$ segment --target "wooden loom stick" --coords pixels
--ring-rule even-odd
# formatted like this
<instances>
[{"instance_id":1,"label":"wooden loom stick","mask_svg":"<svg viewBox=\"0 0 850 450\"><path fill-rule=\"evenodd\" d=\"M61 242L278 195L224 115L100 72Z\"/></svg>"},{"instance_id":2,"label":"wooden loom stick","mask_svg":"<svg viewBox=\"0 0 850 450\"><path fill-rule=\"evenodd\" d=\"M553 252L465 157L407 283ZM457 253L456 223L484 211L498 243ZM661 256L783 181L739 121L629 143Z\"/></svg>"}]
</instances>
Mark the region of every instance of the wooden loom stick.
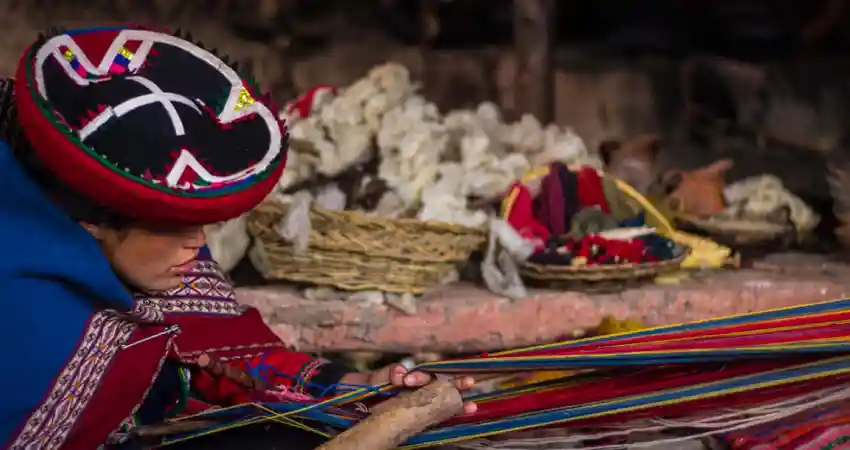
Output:
<instances>
[{"instance_id":1,"label":"wooden loom stick","mask_svg":"<svg viewBox=\"0 0 850 450\"><path fill-rule=\"evenodd\" d=\"M370 416L317 449L318 450L392 450L417 433L429 427L462 413L464 409L462 396L452 382L443 380L433 382L417 390L406 393L387 401Z\"/></svg>"},{"instance_id":2,"label":"wooden loom stick","mask_svg":"<svg viewBox=\"0 0 850 450\"><path fill-rule=\"evenodd\" d=\"M159 424L141 426L131 431L132 435L142 438L152 438L169 436L180 433L184 433L196 431L218 424L220 422L213 420L201 420L185 419L187 420L172 421Z\"/></svg>"},{"instance_id":3,"label":"wooden loom stick","mask_svg":"<svg viewBox=\"0 0 850 450\"><path fill-rule=\"evenodd\" d=\"M215 377L224 377L247 389L257 391L265 389L263 381L247 373L239 368L221 361L214 357L207 354L201 354L197 360L197 365L208 372Z\"/></svg>"},{"instance_id":4,"label":"wooden loom stick","mask_svg":"<svg viewBox=\"0 0 850 450\"><path fill-rule=\"evenodd\" d=\"M382 414L383 412L403 406L409 402L408 397L413 393L418 391L406 391L374 405L369 408L369 413L372 415ZM457 387L457 381L468 375L463 375L444 380L435 379L435 381L446 381ZM485 380L495 378L491 376L488 378L479 374L474 377L477 384L483 379ZM430 382L428 386L435 382Z\"/></svg>"}]
</instances>

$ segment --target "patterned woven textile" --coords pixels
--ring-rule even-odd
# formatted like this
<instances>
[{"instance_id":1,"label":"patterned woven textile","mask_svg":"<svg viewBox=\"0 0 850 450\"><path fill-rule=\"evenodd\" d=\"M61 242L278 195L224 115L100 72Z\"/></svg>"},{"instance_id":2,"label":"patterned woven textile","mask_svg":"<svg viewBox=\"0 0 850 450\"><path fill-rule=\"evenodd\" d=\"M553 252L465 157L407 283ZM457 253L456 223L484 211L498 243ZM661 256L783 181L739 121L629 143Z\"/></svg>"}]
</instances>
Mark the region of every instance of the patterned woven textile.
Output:
<instances>
[{"instance_id":1,"label":"patterned woven textile","mask_svg":"<svg viewBox=\"0 0 850 450\"><path fill-rule=\"evenodd\" d=\"M850 449L850 405L842 404L822 408L804 415L799 415L751 429L725 435L722 439L734 450L827 450Z\"/></svg>"}]
</instances>

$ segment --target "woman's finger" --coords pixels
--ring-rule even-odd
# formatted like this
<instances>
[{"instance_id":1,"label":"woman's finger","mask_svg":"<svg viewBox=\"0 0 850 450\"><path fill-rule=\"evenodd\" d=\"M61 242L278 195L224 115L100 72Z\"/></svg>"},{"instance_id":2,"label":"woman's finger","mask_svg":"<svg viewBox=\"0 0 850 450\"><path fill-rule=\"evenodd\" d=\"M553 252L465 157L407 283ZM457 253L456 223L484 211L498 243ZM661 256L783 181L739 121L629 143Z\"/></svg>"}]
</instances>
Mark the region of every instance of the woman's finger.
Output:
<instances>
[{"instance_id":1,"label":"woman's finger","mask_svg":"<svg viewBox=\"0 0 850 450\"><path fill-rule=\"evenodd\" d=\"M404 385L407 387L420 387L425 385L429 383L432 379L431 375L421 372L413 372L405 374L407 375L404 378Z\"/></svg>"},{"instance_id":2,"label":"woman's finger","mask_svg":"<svg viewBox=\"0 0 850 450\"><path fill-rule=\"evenodd\" d=\"M465 414L474 414L477 410L477 404L476 404L472 402L466 402L468 403L464 403L464 410Z\"/></svg>"},{"instance_id":3,"label":"woman's finger","mask_svg":"<svg viewBox=\"0 0 850 450\"><path fill-rule=\"evenodd\" d=\"M475 385L475 381L472 377L466 376L455 378L454 382L457 389L462 391L467 390L471 388Z\"/></svg>"},{"instance_id":4,"label":"woman's finger","mask_svg":"<svg viewBox=\"0 0 850 450\"><path fill-rule=\"evenodd\" d=\"M403 387L407 384L405 380L407 373L407 369L403 365L399 364L394 366L390 368L390 383L395 386Z\"/></svg>"}]
</instances>

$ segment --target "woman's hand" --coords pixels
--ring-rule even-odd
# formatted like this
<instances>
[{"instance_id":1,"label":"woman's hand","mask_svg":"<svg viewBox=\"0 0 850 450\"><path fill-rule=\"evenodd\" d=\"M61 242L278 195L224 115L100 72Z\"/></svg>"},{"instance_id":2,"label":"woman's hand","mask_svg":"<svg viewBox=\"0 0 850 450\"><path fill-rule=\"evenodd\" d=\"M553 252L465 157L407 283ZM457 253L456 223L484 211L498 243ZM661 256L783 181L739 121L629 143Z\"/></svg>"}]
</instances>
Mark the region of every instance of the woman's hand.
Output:
<instances>
[{"instance_id":1,"label":"woman's hand","mask_svg":"<svg viewBox=\"0 0 850 450\"><path fill-rule=\"evenodd\" d=\"M403 364L392 364L372 372L362 373L352 373L344 376L341 380L342 383L355 384L382 385L388 383L398 387L413 389L426 385L434 379L432 375L422 372L410 372ZM472 377L465 376L455 379L455 385L458 390L462 391L467 390L473 387L475 382ZM469 402L464 404L465 413L470 414L474 413L478 407L473 403Z\"/></svg>"}]
</instances>

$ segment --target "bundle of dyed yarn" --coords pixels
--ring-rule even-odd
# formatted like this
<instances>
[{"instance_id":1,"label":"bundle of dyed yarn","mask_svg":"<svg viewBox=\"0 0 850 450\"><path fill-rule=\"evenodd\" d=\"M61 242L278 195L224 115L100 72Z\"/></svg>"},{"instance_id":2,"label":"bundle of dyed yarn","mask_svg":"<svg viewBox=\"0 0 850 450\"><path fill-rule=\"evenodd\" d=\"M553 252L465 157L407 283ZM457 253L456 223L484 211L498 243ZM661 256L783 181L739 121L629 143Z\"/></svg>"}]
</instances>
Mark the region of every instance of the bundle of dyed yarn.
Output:
<instances>
[{"instance_id":1,"label":"bundle of dyed yarn","mask_svg":"<svg viewBox=\"0 0 850 450\"><path fill-rule=\"evenodd\" d=\"M563 164L555 163L546 168L534 171L513 185L503 202L503 217L519 235L534 244L536 250L527 260L535 264L564 266L641 263L669 259L674 256L676 246L672 241L655 233L654 229L645 226L645 216L618 188L614 182L592 167L577 167L572 170Z\"/></svg>"},{"instance_id":2,"label":"bundle of dyed yarn","mask_svg":"<svg viewBox=\"0 0 850 450\"><path fill-rule=\"evenodd\" d=\"M619 228L610 231L621 231L628 234L623 238L615 237L606 233L588 234L580 238L558 236L548 240L545 247L535 253L529 258L529 262L546 265L570 265L574 266L610 264L632 264L659 261L674 258L676 245L670 240L641 227L636 228ZM647 233L637 235L634 233Z\"/></svg>"}]
</instances>

